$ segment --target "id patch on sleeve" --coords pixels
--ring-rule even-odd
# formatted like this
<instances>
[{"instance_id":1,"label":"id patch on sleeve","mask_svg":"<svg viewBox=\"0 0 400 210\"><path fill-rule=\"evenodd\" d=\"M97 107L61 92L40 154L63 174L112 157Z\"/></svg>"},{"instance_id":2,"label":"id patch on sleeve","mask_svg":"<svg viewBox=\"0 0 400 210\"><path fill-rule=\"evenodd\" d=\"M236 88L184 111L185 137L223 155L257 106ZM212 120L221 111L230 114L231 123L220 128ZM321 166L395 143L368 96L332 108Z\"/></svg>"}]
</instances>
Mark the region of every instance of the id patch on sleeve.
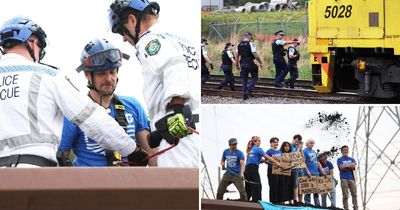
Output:
<instances>
[{"instance_id":1,"label":"id patch on sleeve","mask_svg":"<svg viewBox=\"0 0 400 210\"><path fill-rule=\"evenodd\" d=\"M152 56L158 54L159 51L161 47L161 44L158 39L155 39L151 41L146 45L145 49L148 54L148 55Z\"/></svg>"}]
</instances>

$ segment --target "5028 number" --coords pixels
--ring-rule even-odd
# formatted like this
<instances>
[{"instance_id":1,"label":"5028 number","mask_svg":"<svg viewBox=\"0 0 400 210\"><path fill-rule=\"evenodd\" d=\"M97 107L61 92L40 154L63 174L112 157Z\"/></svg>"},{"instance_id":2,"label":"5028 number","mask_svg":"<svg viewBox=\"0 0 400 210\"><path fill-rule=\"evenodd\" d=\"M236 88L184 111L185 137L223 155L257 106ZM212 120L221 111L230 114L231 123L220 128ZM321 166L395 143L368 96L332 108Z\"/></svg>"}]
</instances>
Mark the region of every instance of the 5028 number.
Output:
<instances>
[{"instance_id":1,"label":"5028 number","mask_svg":"<svg viewBox=\"0 0 400 210\"><path fill-rule=\"evenodd\" d=\"M327 6L325 12L324 17L327 18L350 18L352 14L352 5L348 5L346 6L344 5L338 6L334 5L336 6Z\"/></svg>"}]
</instances>

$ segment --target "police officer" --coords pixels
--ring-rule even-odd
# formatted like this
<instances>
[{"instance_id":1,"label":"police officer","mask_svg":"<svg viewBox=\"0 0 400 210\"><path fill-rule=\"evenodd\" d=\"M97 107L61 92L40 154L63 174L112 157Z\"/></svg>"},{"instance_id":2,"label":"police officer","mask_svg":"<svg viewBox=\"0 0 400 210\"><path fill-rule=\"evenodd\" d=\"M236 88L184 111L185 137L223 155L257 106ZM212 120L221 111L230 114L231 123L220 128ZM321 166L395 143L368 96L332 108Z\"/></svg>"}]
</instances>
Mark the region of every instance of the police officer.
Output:
<instances>
[{"instance_id":1,"label":"police officer","mask_svg":"<svg viewBox=\"0 0 400 210\"><path fill-rule=\"evenodd\" d=\"M275 78L275 86L278 87L282 87L282 83L288 72L288 69L287 64L284 57L286 55L284 47L284 45L297 43L299 42L291 41L283 41L284 33L281 29L275 33L276 38L272 43L273 59L273 63L274 61L276 71Z\"/></svg>"},{"instance_id":2,"label":"police officer","mask_svg":"<svg viewBox=\"0 0 400 210\"><path fill-rule=\"evenodd\" d=\"M232 51L232 47L234 47L234 45L229 42L227 43L226 43L225 47L221 54L222 63L221 68L223 70L225 77L224 81L223 81L219 84L218 89L222 89L225 86L229 84L232 91L236 90L235 89L234 80L234 76L232 70L232 66L235 65L236 67L236 63L233 52Z\"/></svg>"},{"instance_id":3,"label":"police officer","mask_svg":"<svg viewBox=\"0 0 400 210\"><path fill-rule=\"evenodd\" d=\"M118 152L132 161L144 160L146 157L135 143L124 131L115 120L110 117L103 108L93 102L88 96L79 93L62 72L39 63L45 54L44 50L46 46L46 34L43 29L29 18L21 17L16 17L5 22L0 29L0 44L3 55L0 61L0 81L4 81L0 87L0 92L6 92L7 97L0 100L0 114L2 121L0 135L0 167L26 167L57 166L56 153L62 129L64 115L83 130L89 137L95 140L104 147Z\"/></svg>"},{"instance_id":4,"label":"police officer","mask_svg":"<svg viewBox=\"0 0 400 210\"><path fill-rule=\"evenodd\" d=\"M149 116L153 135L149 137L151 147L158 146L160 151L170 148L171 145L175 147L159 155L157 163L159 167L198 167L199 159L198 145L200 141L198 135L192 134L192 128L195 128L196 116L190 113L196 113L199 107L200 86L195 82L199 80L200 57L195 47L186 39L169 32L159 23L158 16L160 9L159 5L154 2L149 3L147 0L115 0L110 6L110 23L112 27L112 32L121 34L123 40L128 42L137 49L137 57L142 65L144 85L144 95L149 112Z\"/></svg>"},{"instance_id":5,"label":"police officer","mask_svg":"<svg viewBox=\"0 0 400 210\"><path fill-rule=\"evenodd\" d=\"M298 70L297 63L300 58L300 54L298 50L295 48L300 44L296 38L292 40L295 42L296 42L288 47L288 69L290 74L290 78L286 81L285 82L286 86L290 86L290 88L294 89L294 83L298 77Z\"/></svg>"},{"instance_id":6,"label":"police officer","mask_svg":"<svg viewBox=\"0 0 400 210\"><path fill-rule=\"evenodd\" d=\"M208 55L207 48L206 50L206 45L208 45L207 40L203 38L202 37L201 44L201 79L201 83L204 84L209 79L210 75L209 69L207 68L206 64L209 63L211 70L215 69Z\"/></svg>"},{"instance_id":7,"label":"police officer","mask_svg":"<svg viewBox=\"0 0 400 210\"><path fill-rule=\"evenodd\" d=\"M247 100L249 96L253 96L253 90L255 85L258 78L258 66L254 63L254 59L256 59L262 68L263 65L261 60L256 51L255 43L251 42L252 38L252 33L246 32L242 41L238 44L237 49L238 54L236 59L240 65L242 81L243 90L242 95L242 100ZM248 78L249 72L252 78L248 85Z\"/></svg>"},{"instance_id":8,"label":"police officer","mask_svg":"<svg viewBox=\"0 0 400 210\"><path fill-rule=\"evenodd\" d=\"M119 68L122 64L122 58L129 58L129 56L124 54L106 39L95 39L84 46L81 56L81 64L77 69L78 73L83 70L88 81L88 88L90 89L88 96L95 102L106 109L110 116L112 116L131 138L135 140L146 152L151 153L147 138L150 130L150 126L145 112L140 103L134 97L118 96L114 93L118 80L118 72ZM65 152L67 157L71 149L75 155L74 166L112 166L114 161L121 160L121 156L113 151L104 149L92 139L87 137L81 129L65 118L62 137L59 149Z\"/></svg>"}]
</instances>

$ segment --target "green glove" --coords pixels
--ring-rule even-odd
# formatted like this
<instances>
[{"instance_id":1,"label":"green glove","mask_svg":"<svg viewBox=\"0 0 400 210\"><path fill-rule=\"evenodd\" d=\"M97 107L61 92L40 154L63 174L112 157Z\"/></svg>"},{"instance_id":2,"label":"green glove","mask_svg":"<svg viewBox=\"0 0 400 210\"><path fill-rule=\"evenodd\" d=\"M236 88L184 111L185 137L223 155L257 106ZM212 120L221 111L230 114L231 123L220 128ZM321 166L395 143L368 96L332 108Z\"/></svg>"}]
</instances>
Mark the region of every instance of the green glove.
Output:
<instances>
[{"instance_id":1,"label":"green glove","mask_svg":"<svg viewBox=\"0 0 400 210\"><path fill-rule=\"evenodd\" d=\"M184 137L190 134L190 133L186 125L185 119L181 113L176 113L176 114L172 116L167 119L167 125L169 133L174 137L179 139Z\"/></svg>"}]
</instances>

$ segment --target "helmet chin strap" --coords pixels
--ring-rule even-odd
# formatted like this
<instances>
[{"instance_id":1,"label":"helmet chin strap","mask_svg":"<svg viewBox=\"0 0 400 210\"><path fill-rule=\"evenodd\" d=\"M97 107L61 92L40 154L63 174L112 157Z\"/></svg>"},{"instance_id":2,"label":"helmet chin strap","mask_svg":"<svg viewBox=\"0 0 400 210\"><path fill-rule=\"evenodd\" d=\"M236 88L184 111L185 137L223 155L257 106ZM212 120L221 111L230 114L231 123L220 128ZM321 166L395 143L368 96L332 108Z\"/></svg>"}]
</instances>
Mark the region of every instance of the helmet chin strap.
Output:
<instances>
[{"instance_id":1,"label":"helmet chin strap","mask_svg":"<svg viewBox=\"0 0 400 210\"><path fill-rule=\"evenodd\" d=\"M124 33L133 41L135 45L137 44L139 40L140 26L141 21L142 17L143 14L138 14L136 15L135 16L137 21L135 22L137 22L135 28L135 36L133 36L131 32L128 30L121 24L121 27L125 28L124 29Z\"/></svg>"},{"instance_id":2,"label":"helmet chin strap","mask_svg":"<svg viewBox=\"0 0 400 210\"><path fill-rule=\"evenodd\" d=\"M28 50L29 53L34 62L36 63L36 59L34 53L32 49L26 41L25 45Z\"/></svg>"},{"instance_id":3,"label":"helmet chin strap","mask_svg":"<svg viewBox=\"0 0 400 210\"><path fill-rule=\"evenodd\" d=\"M91 80L88 81L88 85L87 86L90 90L94 90L99 95L100 95L99 105L100 104L102 107L102 101L104 97L112 96L114 93L116 88L112 89L114 90L109 94L101 94L97 88L95 87L94 80L93 72L90 73L91 77ZM88 94L90 98L94 101L94 100L90 94L90 91L89 94ZM115 87L118 83L119 79L117 77L117 81ZM106 106L105 108L107 108Z\"/></svg>"}]
</instances>

